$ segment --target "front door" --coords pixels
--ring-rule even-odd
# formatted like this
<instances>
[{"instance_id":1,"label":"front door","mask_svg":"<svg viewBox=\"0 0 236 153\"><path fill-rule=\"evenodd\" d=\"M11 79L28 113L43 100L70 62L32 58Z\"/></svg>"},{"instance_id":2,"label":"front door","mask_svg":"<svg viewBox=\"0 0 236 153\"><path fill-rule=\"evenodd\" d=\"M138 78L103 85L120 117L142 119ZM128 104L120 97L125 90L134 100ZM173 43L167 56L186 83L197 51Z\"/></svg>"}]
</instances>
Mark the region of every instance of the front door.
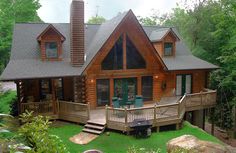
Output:
<instances>
[{"instance_id":1,"label":"front door","mask_svg":"<svg viewBox=\"0 0 236 153\"><path fill-rule=\"evenodd\" d=\"M176 95L181 96L179 95L184 95L186 93L191 93L192 91L192 75L188 74L179 74L181 75L177 75L176 78Z\"/></svg>"},{"instance_id":2,"label":"front door","mask_svg":"<svg viewBox=\"0 0 236 153\"><path fill-rule=\"evenodd\" d=\"M120 100L120 104L123 105L127 105L125 104L134 102L137 88L137 82L136 78L124 78L122 79L115 79L114 82L114 96L119 98L118 99Z\"/></svg>"}]
</instances>

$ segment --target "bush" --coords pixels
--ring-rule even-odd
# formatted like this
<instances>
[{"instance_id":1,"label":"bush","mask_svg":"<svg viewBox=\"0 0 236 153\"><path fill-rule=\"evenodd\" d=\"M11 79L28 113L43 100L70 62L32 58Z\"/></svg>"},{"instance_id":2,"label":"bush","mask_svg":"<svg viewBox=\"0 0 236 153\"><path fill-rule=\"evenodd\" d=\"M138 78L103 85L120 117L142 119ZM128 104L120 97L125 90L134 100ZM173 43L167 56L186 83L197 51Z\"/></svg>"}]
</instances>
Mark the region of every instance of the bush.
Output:
<instances>
[{"instance_id":1,"label":"bush","mask_svg":"<svg viewBox=\"0 0 236 153\"><path fill-rule=\"evenodd\" d=\"M49 122L49 118L47 117L39 116L33 117L33 112L27 112L20 115L20 119L23 124L19 129L18 133L19 137L19 139L26 143L25 144L33 149L29 151L26 152L30 153L68 153L67 149L60 139L57 136L49 134L48 129L51 122Z\"/></svg>"},{"instance_id":2,"label":"bush","mask_svg":"<svg viewBox=\"0 0 236 153\"><path fill-rule=\"evenodd\" d=\"M18 108L18 101L16 96L15 98L13 98L11 103L10 104L10 115L14 116L14 117L19 115Z\"/></svg>"},{"instance_id":3,"label":"bush","mask_svg":"<svg viewBox=\"0 0 236 153\"><path fill-rule=\"evenodd\" d=\"M11 110L10 105L11 107L12 103L14 103L15 100L16 102L16 92L14 91L10 91L6 92L1 95L0 96L0 109L1 107L0 113L7 114L9 114Z\"/></svg>"}]
</instances>

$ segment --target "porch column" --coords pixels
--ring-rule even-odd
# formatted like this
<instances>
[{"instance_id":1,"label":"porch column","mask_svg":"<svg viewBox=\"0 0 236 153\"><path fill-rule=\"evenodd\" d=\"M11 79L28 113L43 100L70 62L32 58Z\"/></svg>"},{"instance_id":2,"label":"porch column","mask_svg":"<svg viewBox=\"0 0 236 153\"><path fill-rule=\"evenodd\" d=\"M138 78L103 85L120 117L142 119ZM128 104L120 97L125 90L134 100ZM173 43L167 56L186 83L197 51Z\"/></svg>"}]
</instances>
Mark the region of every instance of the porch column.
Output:
<instances>
[{"instance_id":1,"label":"porch column","mask_svg":"<svg viewBox=\"0 0 236 153\"><path fill-rule=\"evenodd\" d=\"M19 113L18 111L19 114L22 113L22 109L23 109L21 106L21 105L24 101L25 100L24 89L24 83L21 79L20 81L17 81L17 90L18 102L18 106L19 108L18 109Z\"/></svg>"},{"instance_id":2,"label":"porch column","mask_svg":"<svg viewBox=\"0 0 236 153\"><path fill-rule=\"evenodd\" d=\"M55 80L53 79L51 79L52 95L52 99L53 107L53 113L56 114L57 113L56 104L56 93Z\"/></svg>"},{"instance_id":3,"label":"porch column","mask_svg":"<svg viewBox=\"0 0 236 153\"><path fill-rule=\"evenodd\" d=\"M74 94L74 102L78 102L78 78L74 77L73 76L73 80Z\"/></svg>"},{"instance_id":4,"label":"porch column","mask_svg":"<svg viewBox=\"0 0 236 153\"><path fill-rule=\"evenodd\" d=\"M20 94L19 81L15 81L17 90L17 100L18 98L17 103L18 111L18 115L21 114L21 105L20 98Z\"/></svg>"}]
</instances>

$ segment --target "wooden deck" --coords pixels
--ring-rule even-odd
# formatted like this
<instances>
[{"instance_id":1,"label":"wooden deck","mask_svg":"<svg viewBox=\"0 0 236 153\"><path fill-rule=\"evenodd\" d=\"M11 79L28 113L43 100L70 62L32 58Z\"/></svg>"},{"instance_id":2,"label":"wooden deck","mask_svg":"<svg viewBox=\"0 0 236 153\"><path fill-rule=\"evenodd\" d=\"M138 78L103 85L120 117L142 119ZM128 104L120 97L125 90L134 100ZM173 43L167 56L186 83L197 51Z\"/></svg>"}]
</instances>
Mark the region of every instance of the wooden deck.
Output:
<instances>
[{"instance_id":1,"label":"wooden deck","mask_svg":"<svg viewBox=\"0 0 236 153\"><path fill-rule=\"evenodd\" d=\"M187 94L182 97L168 97L162 98L160 102L154 102L150 104L145 104L144 107L138 108L115 108L109 107L90 110L89 104L84 104L71 102L61 101L56 102L56 111L52 109L52 102L41 102L25 103L21 105L21 110L23 111L27 110L34 111L37 116L39 114L52 116L57 119L60 119L84 124L88 122L104 124L108 128L118 130L125 132L130 132L129 124L135 119L145 119L151 122L153 127L157 127L158 128L165 125L176 124L176 128L178 129L183 119L185 112L204 109L214 107L216 103L216 91L210 90L206 90L199 93Z\"/></svg>"}]
</instances>

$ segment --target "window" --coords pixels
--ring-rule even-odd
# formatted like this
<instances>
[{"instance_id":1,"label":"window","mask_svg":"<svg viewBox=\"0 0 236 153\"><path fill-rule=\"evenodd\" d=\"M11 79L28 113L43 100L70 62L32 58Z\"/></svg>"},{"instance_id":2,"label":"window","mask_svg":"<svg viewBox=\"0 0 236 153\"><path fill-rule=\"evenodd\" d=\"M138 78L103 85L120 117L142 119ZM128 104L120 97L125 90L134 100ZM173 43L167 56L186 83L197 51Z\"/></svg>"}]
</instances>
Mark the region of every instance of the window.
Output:
<instances>
[{"instance_id":1,"label":"window","mask_svg":"<svg viewBox=\"0 0 236 153\"><path fill-rule=\"evenodd\" d=\"M143 77L142 78L142 90L143 100L145 101L149 101L153 100L153 77L151 76L145 76Z\"/></svg>"},{"instance_id":2,"label":"window","mask_svg":"<svg viewBox=\"0 0 236 153\"><path fill-rule=\"evenodd\" d=\"M146 63L142 56L141 56L139 52L132 42L129 38L128 36L126 37L127 43L126 41L127 53L126 57L127 65L127 69L142 69L146 67Z\"/></svg>"},{"instance_id":3,"label":"window","mask_svg":"<svg viewBox=\"0 0 236 153\"><path fill-rule=\"evenodd\" d=\"M42 100L51 100L52 99L51 94L51 83L49 79L43 79L45 80L41 80L40 83L40 93L41 91L40 98Z\"/></svg>"},{"instance_id":4,"label":"window","mask_svg":"<svg viewBox=\"0 0 236 153\"><path fill-rule=\"evenodd\" d=\"M109 90L109 79L101 79L97 80L97 105L100 106L104 106L108 104L109 104L110 91Z\"/></svg>"},{"instance_id":5,"label":"window","mask_svg":"<svg viewBox=\"0 0 236 153\"><path fill-rule=\"evenodd\" d=\"M164 43L164 56L171 56L173 53L173 43Z\"/></svg>"},{"instance_id":6,"label":"window","mask_svg":"<svg viewBox=\"0 0 236 153\"><path fill-rule=\"evenodd\" d=\"M113 46L111 50L105 58L102 63L102 69L105 70L116 70L123 69L123 42L122 35L117 41L114 46Z\"/></svg>"},{"instance_id":7,"label":"window","mask_svg":"<svg viewBox=\"0 0 236 153\"><path fill-rule=\"evenodd\" d=\"M46 54L46 58L58 58L57 43L55 42L46 42L45 44Z\"/></svg>"}]
</instances>

